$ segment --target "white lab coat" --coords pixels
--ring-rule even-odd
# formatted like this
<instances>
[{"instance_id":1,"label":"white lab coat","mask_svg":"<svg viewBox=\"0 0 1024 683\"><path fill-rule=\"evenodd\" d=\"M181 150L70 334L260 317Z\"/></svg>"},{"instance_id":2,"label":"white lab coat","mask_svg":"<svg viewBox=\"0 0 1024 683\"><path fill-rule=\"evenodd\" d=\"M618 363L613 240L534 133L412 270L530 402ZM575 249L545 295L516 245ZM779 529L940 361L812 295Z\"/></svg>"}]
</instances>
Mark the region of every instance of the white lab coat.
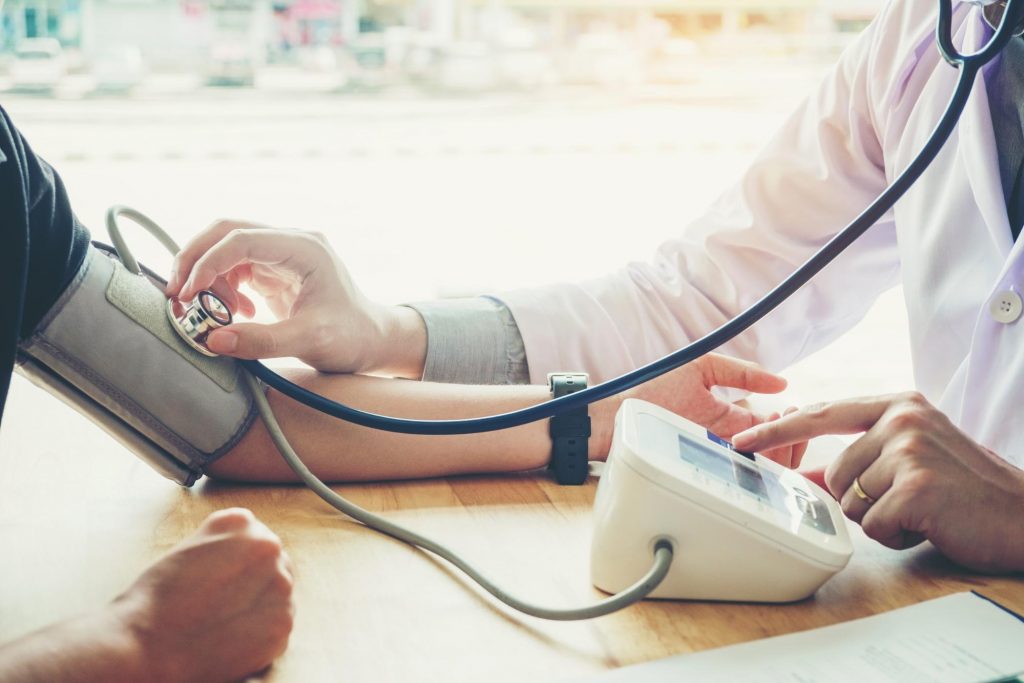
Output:
<instances>
[{"instance_id":1,"label":"white lab coat","mask_svg":"<svg viewBox=\"0 0 1024 683\"><path fill-rule=\"evenodd\" d=\"M741 179L678 237L661 245L652 263L633 263L621 271L595 280L516 291L498 295L510 307L523 336L533 382L544 383L546 372L585 369L601 381L653 360L712 330L749 305L800 264L870 203L919 151L952 94L958 72L942 60L934 43L936 4L933 0L894 0L844 54L833 71L791 117ZM908 312L916 387L972 437L1016 465L1024 465L1024 318L1009 324L995 321L988 308L996 295L1024 286L1024 240L1012 244L984 81L979 76L961 122L931 168L886 217L796 295L721 351L779 370L829 343L860 320L880 293L902 281ZM991 33L976 7L963 3L954 9L954 41L965 50L976 50Z\"/></svg>"}]
</instances>

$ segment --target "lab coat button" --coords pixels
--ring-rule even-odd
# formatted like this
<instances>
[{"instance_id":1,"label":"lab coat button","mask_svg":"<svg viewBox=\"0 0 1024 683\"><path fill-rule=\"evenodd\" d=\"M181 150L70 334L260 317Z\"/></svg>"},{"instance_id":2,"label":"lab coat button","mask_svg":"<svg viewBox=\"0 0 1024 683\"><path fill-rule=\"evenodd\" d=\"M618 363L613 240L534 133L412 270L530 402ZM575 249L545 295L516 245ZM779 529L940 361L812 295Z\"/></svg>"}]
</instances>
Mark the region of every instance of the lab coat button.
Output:
<instances>
[{"instance_id":1,"label":"lab coat button","mask_svg":"<svg viewBox=\"0 0 1024 683\"><path fill-rule=\"evenodd\" d=\"M1021 315L1024 305L1021 296L1016 292L1012 290L1007 290L998 293L992 300L990 304L990 315L995 321L1006 324L1015 322Z\"/></svg>"}]
</instances>

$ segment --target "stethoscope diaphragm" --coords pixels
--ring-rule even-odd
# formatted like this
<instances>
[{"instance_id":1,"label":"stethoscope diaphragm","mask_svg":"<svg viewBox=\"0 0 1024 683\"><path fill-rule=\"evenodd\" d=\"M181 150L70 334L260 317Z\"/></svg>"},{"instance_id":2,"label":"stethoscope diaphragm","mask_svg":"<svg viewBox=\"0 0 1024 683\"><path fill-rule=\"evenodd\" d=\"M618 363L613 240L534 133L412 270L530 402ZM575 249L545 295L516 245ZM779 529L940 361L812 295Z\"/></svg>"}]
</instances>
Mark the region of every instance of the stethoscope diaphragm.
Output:
<instances>
[{"instance_id":1,"label":"stethoscope diaphragm","mask_svg":"<svg viewBox=\"0 0 1024 683\"><path fill-rule=\"evenodd\" d=\"M214 357L218 355L206 348L206 340L213 330L232 324L232 315L229 308L216 294L204 289L188 304L172 299L168 299L166 308L168 317L174 330L190 347L207 356Z\"/></svg>"}]
</instances>

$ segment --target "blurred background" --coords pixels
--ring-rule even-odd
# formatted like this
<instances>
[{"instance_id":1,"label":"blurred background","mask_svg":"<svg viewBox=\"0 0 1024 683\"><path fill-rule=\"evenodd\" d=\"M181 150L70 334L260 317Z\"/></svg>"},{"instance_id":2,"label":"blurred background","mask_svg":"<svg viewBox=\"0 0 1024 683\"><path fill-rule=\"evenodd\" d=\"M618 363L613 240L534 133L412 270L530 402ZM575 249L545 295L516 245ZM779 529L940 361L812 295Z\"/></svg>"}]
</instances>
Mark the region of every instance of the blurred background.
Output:
<instances>
[{"instance_id":1,"label":"blurred background","mask_svg":"<svg viewBox=\"0 0 1024 683\"><path fill-rule=\"evenodd\" d=\"M619 87L693 82L705 62L732 55L741 44L746 55L760 58L829 57L870 20L881 0L8 0L4 8L0 45L5 51L11 87L28 90L87 92L149 90L201 85L273 87L275 80L312 90L347 91L414 87L422 91L478 93L500 89L533 90L555 85L586 84Z\"/></svg>"},{"instance_id":2,"label":"blurred background","mask_svg":"<svg viewBox=\"0 0 1024 683\"><path fill-rule=\"evenodd\" d=\"M0 100L33 145L64 177L79 216L102 239L102 213L112 203L126 203L149 213L183 241L217 217L231 217L325 232L368 296L395 302L484 292L599 275L635 259L647 259L661 241L679 233L743 168L880 7L881 0L7 0L0 11ZM911 387L901 293L887 294L856 333L790 371L795 402L899 390ZM158 247L139 237L141 257L160 271L170 263Z\"/></svg>"}]
</instances>

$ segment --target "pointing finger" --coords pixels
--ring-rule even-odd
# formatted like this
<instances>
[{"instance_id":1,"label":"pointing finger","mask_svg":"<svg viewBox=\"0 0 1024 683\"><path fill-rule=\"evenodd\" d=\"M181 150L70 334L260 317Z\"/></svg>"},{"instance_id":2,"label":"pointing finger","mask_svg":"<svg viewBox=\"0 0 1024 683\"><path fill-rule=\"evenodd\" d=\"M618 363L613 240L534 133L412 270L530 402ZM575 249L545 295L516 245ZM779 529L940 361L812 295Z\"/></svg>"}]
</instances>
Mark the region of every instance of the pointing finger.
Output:
<instances>
[{"instance_id":1,"label":"pointing finger","mask_svg":"<svg viewBox=\"0 0 1024 683\"><path fill-rule=\"evenodd\" d=\"M734 437L733 442L736 447L745 450L760 450L808 441L812 438L828 434L853 434L866 431L874 425L893 401L889 396L846 400L812 406L787 415L776 421L756 426Z\"/></svg>"}]
</instances>

